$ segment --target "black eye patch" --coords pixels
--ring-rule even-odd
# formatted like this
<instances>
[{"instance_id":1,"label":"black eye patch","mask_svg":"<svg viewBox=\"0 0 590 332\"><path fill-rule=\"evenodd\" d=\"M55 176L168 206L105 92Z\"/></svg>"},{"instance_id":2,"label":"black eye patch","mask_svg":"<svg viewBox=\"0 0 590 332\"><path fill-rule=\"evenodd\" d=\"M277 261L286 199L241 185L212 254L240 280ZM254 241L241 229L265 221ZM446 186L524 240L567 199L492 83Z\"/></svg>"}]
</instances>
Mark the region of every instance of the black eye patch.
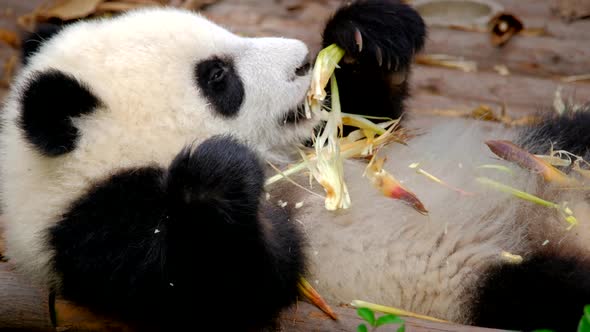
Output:
<instances>
[{"instance_id":1,"label":"black eye patch","mask_svg":"<svg viewBox=\"0 0 590 332\"><path fill-rule=\"evenodd\" d=\"M196 66L195 70L197 83L203 95L212 105L217 112L224 116L229 117L235 116L239 110L244 98L244 88L241 79L237 73L232 61L216 57L199 62Z\"/></svg>"}]
</instances>

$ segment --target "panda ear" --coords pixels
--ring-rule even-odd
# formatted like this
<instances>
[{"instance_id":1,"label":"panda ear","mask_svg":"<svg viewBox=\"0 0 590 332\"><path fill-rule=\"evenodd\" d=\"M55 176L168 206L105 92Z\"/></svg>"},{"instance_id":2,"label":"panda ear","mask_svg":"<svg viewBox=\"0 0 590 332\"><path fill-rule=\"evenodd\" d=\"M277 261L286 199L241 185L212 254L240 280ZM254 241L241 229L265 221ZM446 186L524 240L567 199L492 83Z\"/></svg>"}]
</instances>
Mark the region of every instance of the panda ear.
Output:
<instances>
[{"instance_id":1,"label":"panda ear","mask_svg":"<svg viewBox=\"0 0 590 332\"><path fill-rule=\"evenodd\" d=\"M23 65L27 64L30 57L35 54L44 43L59 32L63 27L60 25L49 23L42 23L37 26L35 31L31 33L27 33L22 39L21 48L21 61Z\"/></svg>"},{"instance_id":2,"label":"panda ear","mask_svg":"<svg viewBox=\"0 0 590 332\"><path fill-rule=\"evenodd\" d=\"M72 122L72 118L93 112L102 102L90 91L88 87L74 77L57 70L51 70L34 74L28 82L20 96L21 113L18 121L19 127L23 130L25 138L40 152L49 156L57 156L72 151L75 147L79 132Z\"/></svg>"}]
</instances>

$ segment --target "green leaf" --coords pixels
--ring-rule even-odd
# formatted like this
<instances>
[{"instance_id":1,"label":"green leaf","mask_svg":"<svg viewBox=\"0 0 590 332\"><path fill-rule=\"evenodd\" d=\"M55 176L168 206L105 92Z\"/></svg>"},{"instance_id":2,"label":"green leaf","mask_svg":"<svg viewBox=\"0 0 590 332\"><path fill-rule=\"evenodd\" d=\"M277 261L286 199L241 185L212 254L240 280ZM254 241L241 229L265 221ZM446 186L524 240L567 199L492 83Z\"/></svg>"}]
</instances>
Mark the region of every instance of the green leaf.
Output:
<instances>
[{"instance_id":1,"label":"green leaf","mask_svg":"<svg viewBox=\"0 0 590 332\"><path fill-rule=\"evenodd\" d=\"M377 327L387 324L390 324L403 323L403 320L397 316L390 314L386 315L385 315L378 318L375 325Z\"/></svg>"},{"instance_id":2,"label":"green leaf","mask_svg":"<svg viewBox=\"0 0 590 332\"><path fill-rule=\"evenodd\" d=\"M368 332L368 330L366 326L367 325L361 324L357 327L357 332Z\"/></svg>"},{"instance_id":3,"label":"green leaf","mask_svg":"<svg viewBox=\"0 0 590 332\"><path fill-rule=\"evenodd\" d=\"M584 313L579 323L578 328L578 332L590 332L590 305L586 305L584 308Z\"/></svg>"},{"instance_id":4,"label":"green leaf","mask_svg":"<svg viewBox=\"0 0 590 332\"><path fill-rule=\"evenodd\" d=\"M363 319L367 322L372 326L376 325L375 324L375 319L374 312L371 310L367 308L358 308L357 310L357 314Z\"/></svg>"},{"instance_id":5,"label":"green leaf","mask_svg":"<svg viewBox=\"0 0 590 332\"><path fill-rule=\"evenodd\" d=\"M405 332L405 324L402 324L397 330L397 332Z\"/></svg>"}]
</instances>

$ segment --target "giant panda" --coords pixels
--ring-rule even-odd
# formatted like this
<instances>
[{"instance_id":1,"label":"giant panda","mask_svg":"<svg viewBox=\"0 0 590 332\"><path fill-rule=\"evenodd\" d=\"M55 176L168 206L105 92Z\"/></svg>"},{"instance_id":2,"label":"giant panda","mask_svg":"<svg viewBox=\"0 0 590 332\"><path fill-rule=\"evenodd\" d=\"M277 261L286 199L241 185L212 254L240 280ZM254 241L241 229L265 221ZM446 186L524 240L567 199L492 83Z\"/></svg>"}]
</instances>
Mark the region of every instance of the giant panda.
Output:
<instances>
[{"instance_id":1,"label":"giant panda","mask_svg":"<svg viewBox=\"0 0 590 332\"><path fill-rule=\"evenodd\" d=\"M306 119L303 105L310 83L310 60L313 56L302 42L286 38L242 38L197 14L172 8L149 8L101 19L76 22L50 34L37 35L25 42L24 63L3 106L0 139L0 186L8 258L25 277L69 300L144 328L180 328L192 322L195 314L204 314L198 327L245 331L266 326L297 300L298 277L305 276L331 305L358 299L401 308L457 323L512 329L574 329L585 303L590 303L588 248L588 204L584 191L556 191L532 173L496 158L485 145L486 140L508 139L539 155L555 148L587 157L589 113L577 112L549 118L542 125L516 130L488 123L432 118L428 131L420 131L404 145L392 144L378 151L388 158L386 166L423 201L429 212L426 217L400 202L382 196L363 176L366 160L345 160L345 174L353 205L347 210L327 211L322 199L287 182L265 188L264 181L272 173L265 161L285 166L297 159L296 149L323 127L317 113ZM344 112L393 117L404 115L403 128L420 129L424 119L404 114L412 57L422 49L427 31L421 18L410 6L395 0L357 0L341 6L328 21L323 32L323 47L335 43L347 52L336 72ZM569 231L558 213L477 184L474 177L486 176L555 201L567 201L580 224ZM445 181L474 195L461 195L416 173L407 166L415 162ZM523 256L520 264L504 259L502 251ZM501 163L509 173L480 166ZM305 185L308 177L302 173L292 179ZM228 318L227 304L238 306Z\"/></svg>"}]
</instances>

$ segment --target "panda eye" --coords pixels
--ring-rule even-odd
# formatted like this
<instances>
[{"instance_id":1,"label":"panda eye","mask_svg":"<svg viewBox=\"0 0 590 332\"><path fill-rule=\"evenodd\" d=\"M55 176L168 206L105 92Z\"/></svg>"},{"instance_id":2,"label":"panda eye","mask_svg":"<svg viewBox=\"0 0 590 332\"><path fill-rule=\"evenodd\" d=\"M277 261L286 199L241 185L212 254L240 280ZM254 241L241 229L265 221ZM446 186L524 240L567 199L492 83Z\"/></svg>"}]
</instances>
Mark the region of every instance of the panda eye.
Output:
<instances>
[{"instance_id":1,"label":"panda eye","mask_svg":"<svg viewBox=\"0 0 590 332\"><path fill-rule=\"evenodd\" d=\"M208 100L212 107L217 113L227 117L235 116L238 112L244 99L244 86L241 79L236 70L233 59L228 56L222 58L218 57L214 57L200 61L195 66L194 73L199 93Z\"/></svg>"},{"instance_id":2,"label":"panda eye","mask_svg":"<svg viewBox=\"0 0 590 332\"><path fill-rule=\"evenodd\" d=\"M217 66L219 67L212 68L210 73L209 76L209 83L217 83L224 79L226 71L226 69L221 65Z\"/></svg>"},{"instance_id":3,"label":"panda eye","mask_svg":"<svg viewBox=\"0 0 590 332\"><path fill-rule=\"evenodd\" d=\"M231 64L224 60L219 58L213 58L211 59L205 60L197 64L196 69L197 78L200 86L203 88L206 86L219 86L221 83L226 81L227 77L230 73L231 69Z\"/></svg>"}]
</instances>

